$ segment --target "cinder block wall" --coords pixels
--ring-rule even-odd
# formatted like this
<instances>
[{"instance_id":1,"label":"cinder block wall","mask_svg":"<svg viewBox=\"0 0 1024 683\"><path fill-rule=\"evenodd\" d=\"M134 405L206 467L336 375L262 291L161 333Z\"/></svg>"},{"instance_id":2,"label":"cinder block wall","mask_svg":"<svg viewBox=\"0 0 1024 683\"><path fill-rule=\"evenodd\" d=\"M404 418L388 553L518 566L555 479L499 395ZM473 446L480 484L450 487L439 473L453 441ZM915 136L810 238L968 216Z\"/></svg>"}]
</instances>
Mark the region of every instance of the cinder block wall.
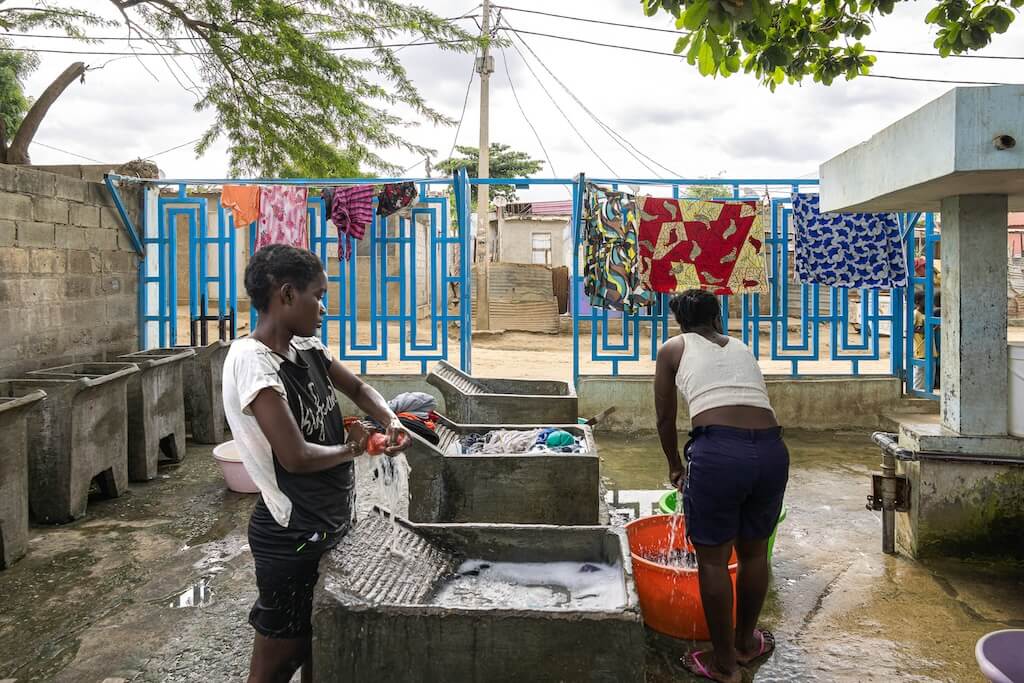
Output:
<instances>
[{"instance_id":1,"label":"cinder block wall","mask_svg":"<svg viewBox=\"0 0 1024 683\"><path fill-rule=\"evenodd\" d=\"M10 377L44 366L93 360L113 360L116 355L136 350L138 342L137 271L138 259L105 185L19 166L0 165L0 377ZM141 215L141 190L126 189L122 196L137 226Z\"/></svg>"}]
</instances>

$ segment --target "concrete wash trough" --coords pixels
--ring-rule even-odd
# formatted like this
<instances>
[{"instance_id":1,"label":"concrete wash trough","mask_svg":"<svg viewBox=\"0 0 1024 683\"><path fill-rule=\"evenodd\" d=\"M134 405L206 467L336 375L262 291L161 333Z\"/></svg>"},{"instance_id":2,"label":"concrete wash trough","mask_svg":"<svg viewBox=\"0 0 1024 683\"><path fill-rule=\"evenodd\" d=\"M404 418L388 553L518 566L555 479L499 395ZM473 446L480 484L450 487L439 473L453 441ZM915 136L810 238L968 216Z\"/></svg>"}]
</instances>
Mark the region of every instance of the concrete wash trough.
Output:
<instances>
[{"instance_id":1,"label":"concrete wash trough","mask_svg":"<svg viewBox=\"0 0 1024 683\"><path fill-rule=\"evenodd\" d=\"M185 433L180 360L184 360L191 352L181 351L176 354L163 357L144 357L124 358L120 363L78 363L39 370L28 373L33 376L69 379L98 378L130 363L140 370L129 379L126 399L128 426L128 472L130 481L149 481L157 476L161 451L170 461L179 461L185 452Z\"/></svg>"},{"instance_id":2,"label":"concrete wash trough","mask_svg":"<svg viewBox=\"0 0 1024 683\"><path fill-rule=\"evenodd\" d=\"M29 503L32 516L42 523L64 523L83 516L86 511L91 483L96 480L103 494L109 497L117 497L126 491L128 482L127 459L127 413L126 396L128 380L139 370L133 363L111 363L103 375L70 379L35 375L26 379L4 380L5 395L20 395L31 390L43 390L47 396L27 418L29 469Z\"/></svg>"},{"instance_id":3,"label":"concrete wash trough","mask_svg":"<svg viewBox=\"0 0 1024 683\"><path fill-rule=\"evenodd\" d=\"M428 523L475 522L530 524L586 525L600 523L601 498L600 483L600 461L591 428L586 426L543 424L536 427L499 425L463 425L441 416L435 423L440 441L436 446L417 436L406 454L411 470L409 477L409 516L412 521ZM583 438L586 453L534 453L470 455L452 455L450 449L466 435L502 429L533 429L541 426L558 428Z\"/></svg>"},{"instance_id":4,"label":"concrete wash trough","mask_svg":"<svg viewBox=\"0 0 1024 683\"><path fill-rule=\"evenodd\" d=\"M393 529L385 516L376 511L360 521L344 540L320 562L321 581L314 597L313 667L319 681L459 681L489 683L500 681L550 681L643 682L644 676L645 634L634 585L628 545L622 530L591 526L572 527L512 525L417 525L398 520L397 555L387 541ZM432 600L464 559L481 559L490 562L583 562L617 565L623 582L624 605L603 608L447 607Z\"/></svg>"},{"instance_id":5,"label":"concrete wash trough","mask_svg":"<svg viewBox=\"0 0 1024 683\"><path fill-rule=\"evenodd\" d=\"M27 442L26 420L28 415L46 395L41 391L12 386L10 382L0 381L0 569L7 568L26 554L28 536L29 498Z\"/></svg>"},{"instance_id":6,"label":"concrete wash trough","mask_svg":"<svg viewBox=\"0 0 1024 683\"><path fill-rule=\"evenodd\" d=\"M135 481L145 481L156 477L161 453L171 462L180 462L186 451L186 429L183 376L183 366L195 356L193 349L186 348L175 350L146 350L118 356L121 361L137 363L141 372L130 382L128 391L129 411L129 477Z\"/></svg>"},{"instance_id":7,"label":"concrete wash trough","mask_svg":"<svg viewBox=\"0 0 1024 683\"><path fill-rule=\"evenodd\" d=\"M456 422L470 424L575 424L579 418L577 397L574 387L567 382L542 380L486 379L475 378L442 361L427 375L427 382L438 388L444 398L446 415Z\"/></svg>"},{"instance_id":8,"label":"concrete wash trough","mask_svg":"<svg viewBox=\"0 0 1024 683\"><path fill-rule=\"evenodd\" d=\"M207 444L219 444L224 441L226 426L222 397L223 364L229 349L229 344L218 339L205 346L179 346L153 350L149 352L173 353L188 349L193 351L194 355L183 363L185 417L193 440L198 443Z\"/></svg>"}]
</instances>

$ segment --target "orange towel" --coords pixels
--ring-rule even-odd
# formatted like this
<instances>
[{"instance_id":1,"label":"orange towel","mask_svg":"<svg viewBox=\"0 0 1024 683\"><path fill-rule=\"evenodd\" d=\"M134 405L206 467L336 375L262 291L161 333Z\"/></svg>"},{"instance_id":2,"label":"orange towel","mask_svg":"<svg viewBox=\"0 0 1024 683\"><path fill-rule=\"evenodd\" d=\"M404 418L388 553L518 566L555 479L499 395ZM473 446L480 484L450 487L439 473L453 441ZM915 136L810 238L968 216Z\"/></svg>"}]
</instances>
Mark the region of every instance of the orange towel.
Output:
<instances>
[{"instance_id":1,"label":"orange towel","mask_svg":"<svg viewBox=\"0 0 1024 683\"><path fill-rule=\"evenodd\" d=\"M259 217L260 197L259 187L255 185L224 185L222 190L221 203L223 207L233 212L235 228L246 228Z\"/></svg>"}]
</instances>

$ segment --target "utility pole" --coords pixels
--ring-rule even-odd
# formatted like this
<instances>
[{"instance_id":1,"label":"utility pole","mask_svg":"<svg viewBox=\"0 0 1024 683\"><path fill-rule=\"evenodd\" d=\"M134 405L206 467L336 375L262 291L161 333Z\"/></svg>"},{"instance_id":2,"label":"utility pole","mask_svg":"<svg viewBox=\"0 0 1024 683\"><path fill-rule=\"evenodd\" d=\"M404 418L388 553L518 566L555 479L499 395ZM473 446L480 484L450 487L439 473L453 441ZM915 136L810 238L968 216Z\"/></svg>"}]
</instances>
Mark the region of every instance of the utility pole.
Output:
<instances>
[{"instance_id":1,"label":"utility pole","mask_svg":"<svg viewBox=\"0 0 1024 683\"><path fill-rule=\"evenodd\" d=\"M489 178L489 79L494 70L493 58L490 54L489 42L490 36L490 0L482 0L482 36L485 40L481 55L477 62L477 71L480 77L480 110L478 176L481 179ZM490 260L489 199L488 185L477 185L478 217L477 228L478 252L481 256L478 265L477 328L485 330L490 329L489 314L489 264Z\"/></svg>"}]
</instances>

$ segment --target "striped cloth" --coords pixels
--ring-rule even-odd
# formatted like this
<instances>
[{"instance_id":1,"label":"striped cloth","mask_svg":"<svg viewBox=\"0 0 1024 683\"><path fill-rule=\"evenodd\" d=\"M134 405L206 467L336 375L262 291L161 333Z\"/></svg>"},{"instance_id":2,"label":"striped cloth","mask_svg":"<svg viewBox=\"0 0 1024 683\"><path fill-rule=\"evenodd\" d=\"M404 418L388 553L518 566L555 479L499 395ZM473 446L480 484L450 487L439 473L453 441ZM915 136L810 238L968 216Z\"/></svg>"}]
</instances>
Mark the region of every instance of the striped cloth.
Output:
<instances>
[{"instance_id":1,"label":"striped cloth","mask_svg":"<svg viewBox=\"0 0 1024 683\"><path fill-rule=\"evenodd\" d=\"M340 260L348 260L351 255L351 238L361 240L364 236L367 228L373 219L373 209L374 189L373 185L360 185L356 186L339 187L334 190L331 206L331 219L338 231L338 255Z\"/></svg>"}]
</instances>

